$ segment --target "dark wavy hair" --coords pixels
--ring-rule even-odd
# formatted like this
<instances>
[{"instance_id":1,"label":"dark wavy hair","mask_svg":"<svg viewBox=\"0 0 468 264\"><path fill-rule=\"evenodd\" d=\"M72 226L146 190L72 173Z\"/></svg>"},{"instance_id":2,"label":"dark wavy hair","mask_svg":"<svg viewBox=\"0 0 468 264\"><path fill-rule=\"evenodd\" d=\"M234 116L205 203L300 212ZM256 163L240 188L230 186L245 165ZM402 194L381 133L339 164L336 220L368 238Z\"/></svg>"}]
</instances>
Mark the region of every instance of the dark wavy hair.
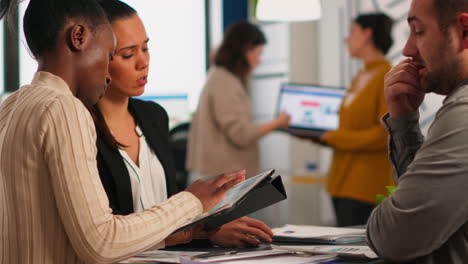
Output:
<instances>
[{"instance_id":1,"label":"dark wavy hair","mask_svg":"<svg viewBox=\"0 0 468 264\"><path fill-rule=\"evenodd\" d=\"M354 22L359 25L363 28L372 30L372 39L374 46L385 54L387 54L394 42L392 37L392 33L393 21L390 17L385 14L381 13L371 13L367 14L362 14L355 18Z\"/></svg>"},{"instance_id":2,"label":"dark wavy hair","mask_svg":"<svg viewBox=\"0 0 468 264\"><path fill-rule=\"evenodd\" d=\"M101 5L105 12L110 23L123 19L129 18L137 14L136 10L127 4L119 0L98 0L99 4ZM96 129L98 135L102 137L105 142L114 149L118 149L120 147L127 147L116 140L110 131L110 130L105 120L103 115L96 103L90 110Z\"/></svg>"},{"instance_id":3,"label":"dark wavy hair","mask_svg":"<svg viewBox=\"0 0 468 264\"><path fill-rule=\"evenodd\" d=\"M438 21L440 27L442 32L447 32L448 27L456 21L457 15L464 12L468 12L468 0L433 0L433 8L436 13Z\"/></svg>"},{"instance_id":4,"label":"dark wavy hair","mask_svg":"<svg viewBox=\"0 0 468 264\"><path fill-rule=\"evenodd\" d=\"M23 19L23 29L28 46L33 56L36 58L40 57L56 47L58 35L63 28L68 18L81 18L85 20L92 31L101 24L107 24L108 21L103 9L96 0L30 0ZM20 1L18 0L0 0L0 19L6 17L8 21L13 15Z\"/></svg>"},{"instance_id":5,"label":"dark wavy hair","mask_svg":"<svg viewBox=\"0 0 468 264\"><path fill-rule=\"evenodd\" d=\"M136 10L127 4L119 0L98 0L99 4L101 5L105 12L110 22L111 23L121 19L128 18L132 17L133 15L137 14Z\"/></svg>"},{"instance_id":6,"label":"dark wavy hair","mask_svg":"<svg viewBox=\"0 0 468 264\"><path fill-rule=\"evenodd\" d=\"M226 31L222 42L214 58L215 65L224 67L240 79L245 85L246 81L246 78L250 68L246 55L247 50L259 45L266 45L266 39L262 31L255 25L245 21L241 21L229 26Z\"/></svg>"}]
</instances>

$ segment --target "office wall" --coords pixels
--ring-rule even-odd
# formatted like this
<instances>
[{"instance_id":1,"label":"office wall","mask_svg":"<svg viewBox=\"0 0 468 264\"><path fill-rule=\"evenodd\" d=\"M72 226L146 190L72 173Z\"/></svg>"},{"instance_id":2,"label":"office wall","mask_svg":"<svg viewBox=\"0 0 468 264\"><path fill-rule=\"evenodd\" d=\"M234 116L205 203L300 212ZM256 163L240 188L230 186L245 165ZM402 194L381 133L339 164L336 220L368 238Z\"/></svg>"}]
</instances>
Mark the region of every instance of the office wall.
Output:
<instances>
[{"instance_id":1,"label":"office wall","mask_svg":"<svg viewBox=\"0 0 468 264\"><path fill-rule=\"evenodd\" d=\"M299 23L268 23L261 25L267 39L267 44L262 55L261 63L255 71L250 91L252 100L253 109L257 122L262 123L272 120L276 115L276 108L280 86L283 82L306 83L318 83L318 43L316 37L318 28L316 22L303 22ZM285 175L298 175L307 174L308 163L316 163L317 158L314 154L318 149L312 144L303 142L282 132L274 132L260 139L261 167L265 169L274 167Z\"/></svg>"},{"instance_id":2,"label":"office wall","mask_svg":"<svg viewBox=\"0 0 468 264\"><path fill-rule=\"evenodd\" d=\"M145 94L188 94L189 100L189 107L193 109L196 103L196 99L205 80L205 71L206 67L205 62L205 7L204 0L176 0L166 1L158 0L154 1L128 0L124 0L136 9L146 26L147 33L150 39L151 63L149 78L149 82L146 88Z\"/></svg>"},{"instance_id":3,"label":"office wall","mask_svg":"<svg viewBox=\"0 0 468 264\"><path fill-rule=\"evenodd\" d=\"M210 29L209 36L209 41L210 53L220 45L222 40L224 31L223 26L223 8L224 10L223 0L209 0L209 22L210 20L209 29Z\"/></svg>"},{"instance_id":4,"label":"office wall","mask_svg":"<svg viewBox=\"0 0 468 264\"><path fill-rule=\"evenodd\" d=\"M29 1L24 1L19 4L19 26L18 28L20 36L19 39L19 69L20 67L19 74L19 84L20 86L31 83L34 74L37 70L37 61L35 61L27 46L27 43L24 35L23 28L23 20L24 14L29 3Z\"/></svg>"},{"instance_id":5,"label":"office wall","mask_svg":"<svg viewBox=\"0 0 468 264\"><path fill-rule=\"evenodd\" d=\"M254 72L254 76L250 86L250 92L254 114L257 122L262 123L272 120L276 115L276 106L281 83L287 82L306 83L318 83L318 42L316 36L318 32L317 22L302 22L300 23L264 23L260 25L267 38L267 44L262 55L261 63ZM271 226L280 226L287 223L302 224L320 224L320 205L319 196L321 185L298 185L293 182L293 177L303 177L313 176L315 172L310 165L316 163L318 158L317 153L318 149L315 144L292 137L284 132L275 131L263 137L259 142L261 158L261 169L274 168L281 175L288 194L288 200L256 213L255 216L261 219Z\"/></svg>"}]
</instances>

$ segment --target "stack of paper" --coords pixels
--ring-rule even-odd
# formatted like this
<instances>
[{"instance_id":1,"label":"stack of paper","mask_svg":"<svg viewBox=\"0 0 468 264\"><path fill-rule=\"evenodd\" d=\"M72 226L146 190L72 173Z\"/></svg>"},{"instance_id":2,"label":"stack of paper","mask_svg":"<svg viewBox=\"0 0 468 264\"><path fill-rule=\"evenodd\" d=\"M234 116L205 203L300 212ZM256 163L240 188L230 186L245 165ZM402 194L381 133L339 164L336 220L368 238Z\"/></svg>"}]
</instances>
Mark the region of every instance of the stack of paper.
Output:
<instances>
[{"instance_id":1,"label":"stack of paper","mask_svg":"<svg viewBox=\"0 0 468 264\"><path fill-rule=\"evenodd\" d=\"M136 256L124 261L119 262L119 264L138 263L152 263L156 262L169 263L181 263L180 260L182 258L188 259L193 257L197 255L209 253L208 252L192 251L178 251L156 250L153 251L148 251L141 253Z\"/></svg>"},{"instance_id":2,"label":"stack of paper","mask_svg":"<svg viewBox=\"0 0 468 264\"><path fill-rule=\"evenodd\" d=\"M200 262L223 262L235 260L250 259L262 257L269 257L282 255L289 254L289 250L275 249L270 249L268 250L258 250L248 251L242 250L244 251L232 250L234 251L221 252L218 254L208 255L211 253L195 256L190 259Z\"/></svg>"},{"instance_id":3,"label":"stack of paper","mask_svg":"<svg viewBox=\"0 0 468 264\"><path fill-rule=\"evenodd\" d=\"M365 246L306 246L300 245L302 246L273 246L274 249L281 250L288 250L292 252L306 252L316 254L335 254L342 257L349 257L371 259L377 259L378 257L376 253L372 251L371 247Z\"/></svg>"},{"instance_id":4,"label":"stack of paper","mask_svg":"<svg viewBox=\"0 0 468 264\"><path fill-rule=\"evenodd\" d=\"M145 252L125 261L119 262L123 264L134 263L140 263L138 264L159 262L166 263L178 263L189 264L212 263L246 264L250 263L261 264L282 264L286 263L290 264L317 263L322 263L337 259L337 255L329 252L323 253L313 253L302 251L296 251L288 248L282 249L257 250L253 247L251 250L243 249L235 249L228 251L219 251L215 250L210 252L184 251L174 251L158 250Z\"/></svg>"},{"instance_id":5,"label":"stack of paper","mask_svg":"<svg viewBox=\"0 0 468 264\"><path fill-rule=\"evenodd\" d=\"M306 263L310 264L329 263L329 261L337 260L336 255L330 254L318 254L314 253L294 252L289 252L286 250L270 250L270 252L264 252L264 256L259 253L253 254L243 253L237 254L227 257L219 258L213 257L215 258L198 259L200 258L185 259L181 259L181 264L191 264L214 263L239 264L282 264L286 263L291 264L302 264Z\"/></svg>"},{"instance_id":6,"label":"stack of paper","mask_svg":"<svg viewBox=\"0 0 468 264\"><path fill-rule=\"evenodd\" d=\"M290 242L313 243L322 243L333 244L352 243L361 242L365 241L365 229L343 228L316 226L286 225L285 226L273 229L274 236L273 239L276 242Z\"/></svg>"}]
</instances>

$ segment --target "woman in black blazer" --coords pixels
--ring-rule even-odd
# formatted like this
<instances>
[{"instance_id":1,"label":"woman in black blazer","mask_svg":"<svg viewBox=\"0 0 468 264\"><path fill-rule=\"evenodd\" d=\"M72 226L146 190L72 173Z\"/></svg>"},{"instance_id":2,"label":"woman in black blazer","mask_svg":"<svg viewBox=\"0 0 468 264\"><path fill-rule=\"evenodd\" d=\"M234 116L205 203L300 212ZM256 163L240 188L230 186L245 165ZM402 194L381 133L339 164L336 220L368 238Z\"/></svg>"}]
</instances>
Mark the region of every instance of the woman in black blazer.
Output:
<instances>
[{"instance_id":1,"label":"woman in black blazer","mask_svg":"<svg viewBox=\"0 0 468 264\"><path fill-rule=\"evenodd\" d=\"M135 11L127 5L117 0L102 0L101 4L107 13L117 40L117 49L109 66L109 72L113 80L108 87L105 95L92 110L97 130L98 166L102 182L109 198L110 206L115 214L125 215L157 204L152 204L143 198L143 193L148 187L139 178L141 157L144 164L151 164L151 170L145 173L146 177L140 178L153 180L154 188L167 194L164 199L176 193L174 161L170 147L168 123L168 117L166 111L158 104L130 98L142 94L147 81L148 68L149 64L148 39L142 23ZM219 231L210 237L212 243L222 246L244 246L257 245L262 241L271 242L272 231L261 221L245 217L223 225ZM166 238L166 245L185 243L193 238L178 234ZM161 193L155 191L146 193L146 197L153 195L160 197L155 201L161 201ZM135 190L132 182L136 177L138 182L133 181L141 189L141 193ZM159 183L164 182L166 188L161 189L161 185L154 184L156 177ZM140 141L141 136L147 140ZM149 155L142 155L142 151Z\"/></svg>"},{"instance_id":2,"label":"woman in black blazer","mask_svg":"<svg viewBox=\"0 0 468 264\"><path fill-rule=\"evenodd\" d=\"M168 117L166 111L158 104L131 98L130 97L128 105L128 110L135 119L146 138L148 146L153 150L163 166L166 182L167 193L169 197L177 193L177 188L175 180L175 170L173 157L170 148L168 121ZM97 159L100 176L109 199L114 214L126 215L134 212L131 186L129 173L119 151L106 142L104 135L99 130L97 140L98 154Z\"/></svg>"}]
</instances>

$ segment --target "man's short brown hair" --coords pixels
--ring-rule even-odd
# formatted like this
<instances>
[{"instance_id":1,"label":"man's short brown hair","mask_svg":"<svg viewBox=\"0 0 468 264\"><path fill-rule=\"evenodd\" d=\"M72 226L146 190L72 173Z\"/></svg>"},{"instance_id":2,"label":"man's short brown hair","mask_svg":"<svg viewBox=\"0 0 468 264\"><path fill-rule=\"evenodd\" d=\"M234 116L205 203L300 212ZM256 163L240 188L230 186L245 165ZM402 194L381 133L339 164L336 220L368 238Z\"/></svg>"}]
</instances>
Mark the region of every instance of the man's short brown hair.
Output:
<instances>
[{"instance_id":1,"label":"man's short brown hair","mask_svg":"<svg viewBox=\"0 0 468 264\"><path fill-rule=\"evenodd\" d=\"M464 12L468 12L468 0L433 0L433 6L436 13L439 24L441 31L446 32L449 26L456 22L457 15Z\"/></svg>"}]
</instances>

